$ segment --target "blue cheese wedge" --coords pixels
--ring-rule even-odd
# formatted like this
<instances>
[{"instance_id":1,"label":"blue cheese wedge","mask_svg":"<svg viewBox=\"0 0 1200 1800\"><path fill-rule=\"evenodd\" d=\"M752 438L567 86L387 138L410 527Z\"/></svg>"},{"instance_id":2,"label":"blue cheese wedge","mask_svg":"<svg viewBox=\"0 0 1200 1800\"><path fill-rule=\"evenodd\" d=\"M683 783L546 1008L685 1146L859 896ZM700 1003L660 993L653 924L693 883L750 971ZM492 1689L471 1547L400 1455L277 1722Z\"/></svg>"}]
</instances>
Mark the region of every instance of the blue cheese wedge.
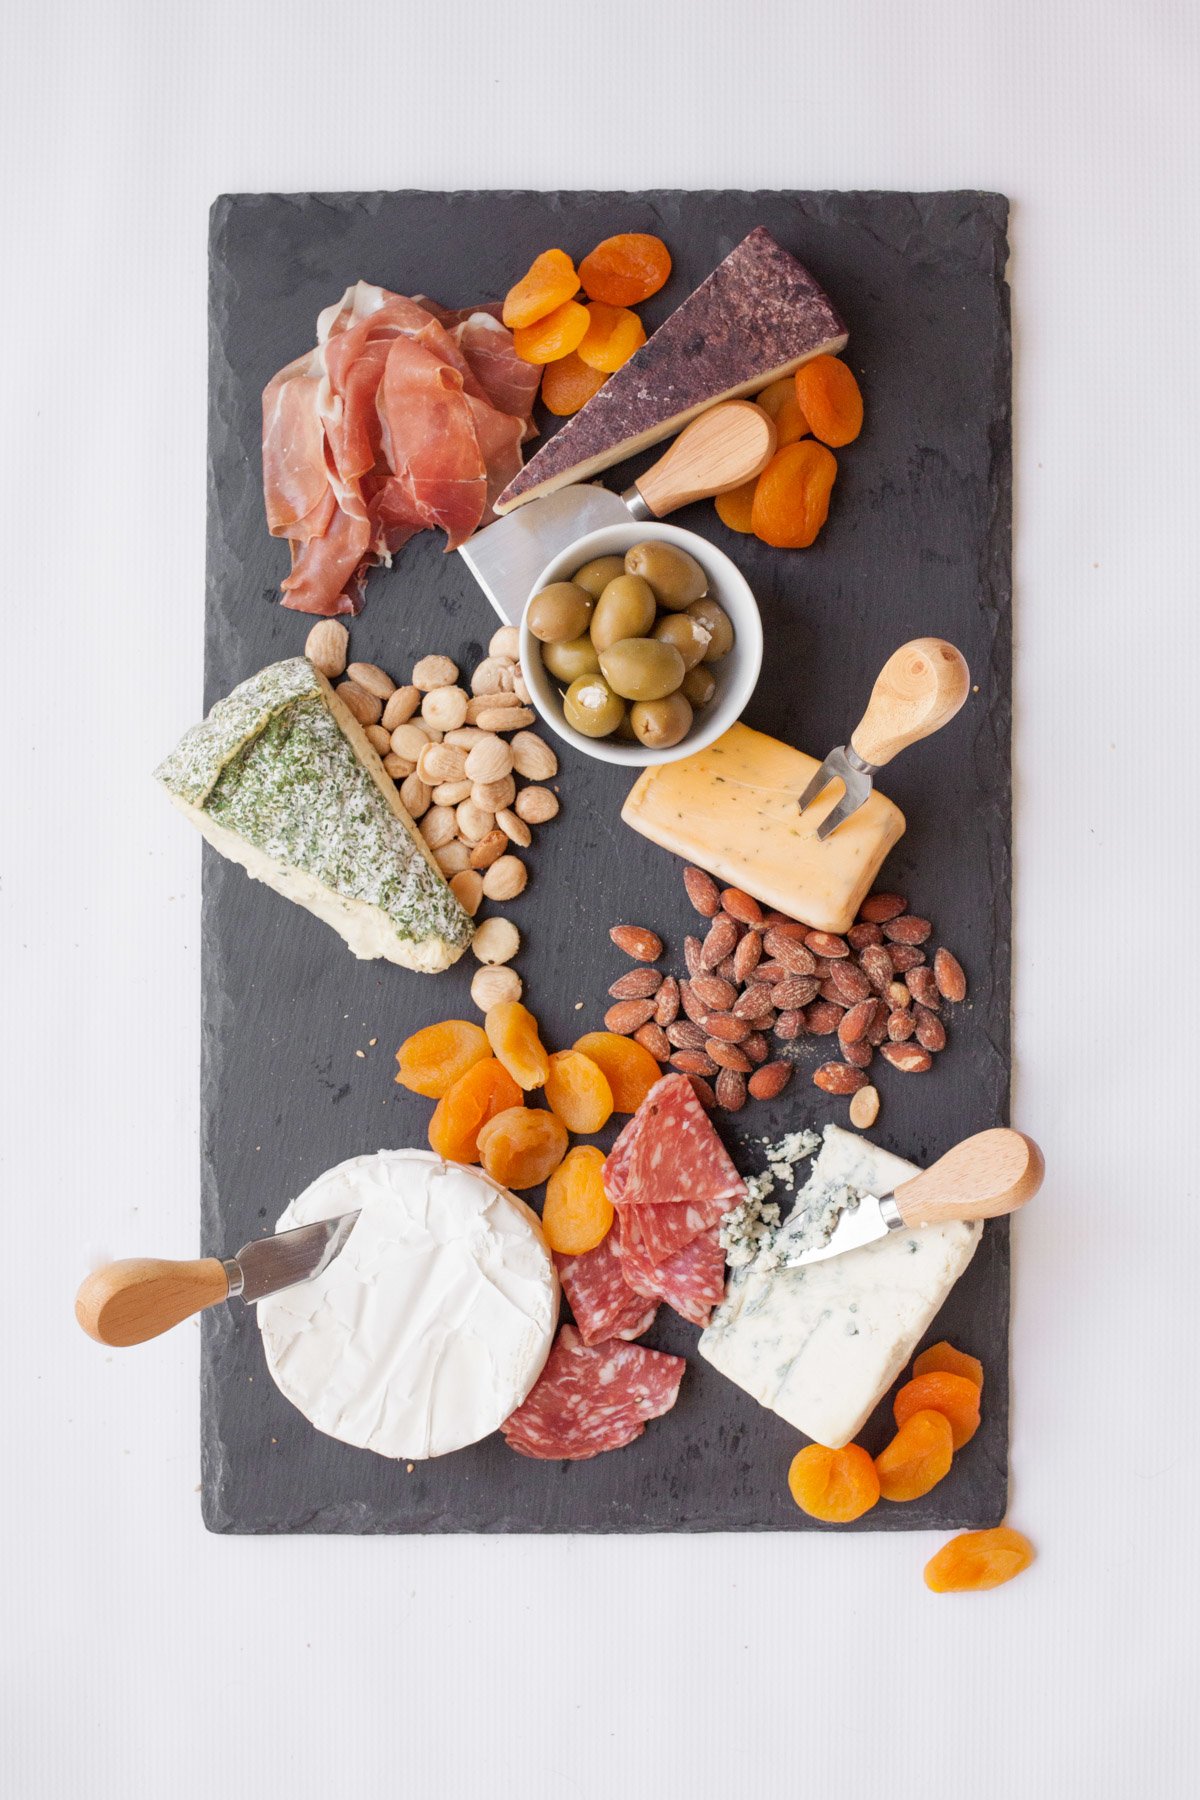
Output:
<instances>
[{"instance_id":1,"label":"blue cheese wedge","mask_svg":"<svg viewBox=\"0 0 1200 1800\"><path fill-rule=\"evenodd\" d=\"M303 658L273 664L240 685L183 738L155 772L173 800L217 851L336 929L359 959L383 958L405 967L430 972L450 967L470 944L474 929L428 850L365 733L324 678Z\"/></svg>"},{"instance_id":2,"label":"blue cheese wedge","mask_svg":"<svg viewBox=\"0 0 1200 1800\"><path fill-rule=\"evenodd\" d=\"M793 1248L827 1236L831 1218L858 1193L885 1195L917 1171L915 1166L832 1124L794 1209L774 1240L774 1255L733 1274L724 1301L698 1342L701 1355L738 1386L815 1442L835 1449L852 1441L909 1359L974 1253L983 1227L978 1223L958 1222L901 1230L844 1255L796 1269L769 1266Z\"/></svg>"}]
</instances>

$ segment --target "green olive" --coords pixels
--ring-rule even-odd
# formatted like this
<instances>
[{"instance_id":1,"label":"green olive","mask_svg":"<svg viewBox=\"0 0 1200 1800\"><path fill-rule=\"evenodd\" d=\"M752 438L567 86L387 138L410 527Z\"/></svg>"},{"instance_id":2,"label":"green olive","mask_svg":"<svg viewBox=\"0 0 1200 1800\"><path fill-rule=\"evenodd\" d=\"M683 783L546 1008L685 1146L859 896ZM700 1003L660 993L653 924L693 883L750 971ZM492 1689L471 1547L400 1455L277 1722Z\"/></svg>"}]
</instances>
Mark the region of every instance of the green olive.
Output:
<instances>
[{"instance_id":1,"label":"green olive","mask_svg":"<svg viewBox=\"0 0 1200 1800\"><path fill-rule=\"evenodd\" d=\"M711 634L711 640L702 660L706 663L714 663L729 653L734 643L734 630L728 615L716 601L710 598L703 598L690 604L686 609L688 614L707 628Z\"/></svg>"},{"instance_id":2,"label":"green olive","mask_svg":"<svg viewBox=\"0 0 1200 1800\"><path fill-rule=\"evenodd\" d=\"M659 540L649 540L632 547L626 554L624 566L627 572L645 580L653 590L659 605L671 611L680 611L707 594L709 584L704 570L694 557L670 543Z\"/></svg>"},{"instance_id":3,"label":"green olive","mask_svg":"<svg viewBox=\"0 0 1200 1800\"><path fill-rule=\"evenodd\" d=\"M687 672L681 685L680 692L689 702L693 708L702 708L710 702L716 690L716 680L708 668L701 664Z\"/></svg>"},{"instance_id":4,"label":"green olive","mask_svg":"<svg viewBox=\"0 0 1200 1800\"><path fill-rule=\"evenodd\" d=\"M544 667L557 679L569 684L582 675L599 673L599 657L590 636L585 635L565 642L544 644L541 653Z\"/></svg>"},{"instance_id":5,"label":"green olive","mask_svg":"<svg viewBox=\"0 0 1200 1800\"><path fill-rule=\"evenodd\" d=\"M669 748L681 742L690 729L693 717L692 707L680 691L662 698L638 702L630 708L630 722L637 739L645 746L656 749Z\"/></svg>"},{"instance_id":6,"label":"green olive","mask_svg":"<svg viewBox=\"0 0 1200 1800\"><path fill-rule=\"evenodd\" d=\"M603 673L610 686L624 698L641 701L656 700L677 691L685 673L683 660L676 647L653 638L638 637L622 639L601 651L600 660Z\"/></svg>"},{"instance_id":7,"label":"green olive","mask_svg":"<svg viewBox=\"0 0 1200 1800\"><path fill-rule=\"evenodd\" d=\"M564 716L568 725L588 737L599 738L608 736L618 728L625 714L624 702L612 689L602 675L586 674L572 682L563 699Z\"/></svg>"},{"instance_id":8,"label":"green olive","mask_svg":"<svg viewBox=\"0 0 1200 1800\"><path fill-rule=\"evenodd\" d=\"M593 600L598 599L607 583L625 573L624 559L617 555L596 558L581 567L572 578L573 582L591 596Z\"/></svg>"},{"instance_id":9,"label":"green olive","mask_svg":"<svg viewBox=\"0 0 1200 1800\"><path fill-rule=\"evenodd\" d=\"M659 619L652 634L655 639L674 645L681 655L686 670L691 670L701 662L710 644L710 635L706 626L700 621L685 613L667 614Z\"/></svg>"},{"instance_id":10,"label":"green olive","mask_svg":"<svg viewBox=\"0 0 1200 1800\"><path fill-rule=\"evenodd\" d=\"M529 628L535 637L546 643L559 643L577 638L587 631L595 604L592 596L572 582L562 581L550 585L535 596L530 603L528 613Z\"/></svg>"},{"instance_id":11,"label":"green olive","mask_svg":"<svg viewBox=\"0 0 1200 1800\"><path fill-rule=\"evenodd\" d=\"M607 583L596 604L591 624L591 637L598 651L602 652L610 645L622 639L639 638L649 633L655 621L656 608L653 590L641 578L624 574Z\"/></svg>"}]
</instances>

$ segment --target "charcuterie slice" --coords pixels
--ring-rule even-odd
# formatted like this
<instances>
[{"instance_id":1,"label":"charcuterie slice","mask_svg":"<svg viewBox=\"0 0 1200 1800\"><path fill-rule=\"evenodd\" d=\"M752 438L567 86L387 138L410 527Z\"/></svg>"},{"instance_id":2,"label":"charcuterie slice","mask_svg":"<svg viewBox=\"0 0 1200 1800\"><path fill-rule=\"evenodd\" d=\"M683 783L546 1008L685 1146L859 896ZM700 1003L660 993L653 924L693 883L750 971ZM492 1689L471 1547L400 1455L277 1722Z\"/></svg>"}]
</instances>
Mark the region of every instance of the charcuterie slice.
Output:
<instances>
[{"instance_id":1,"label":"charcuterie slice","mask_svg":"<svg viewBox=\"0 0 1200 1800\"><path fill-rule=\"evenodd\" d=\"M715 1225L657 1265L648 1258L642 1243L620 1243L620 1262L624 1280L634 1292L649 1299L661 1299L682 1317L702 1327L708 1326L713 1308L723 1299L725 1284L725 1256ZM629 1215L622 1215L622 1226Z\"/></svg>"},{"instance_id":2,"label":"charcuterie slice","mask_svg":"<svg viewBox=\"0 0 1200 1800\"><path fill-rule=\"evenodd\" d=\"M671 1073L655 1084L614 1145L604 1166L604 1185L609 1198L617 1207L678 1205L708 1211L719 1201L719 1211L690 1234L706 1228L745 1197L744 1185L688 1080L684 1074Z\"/></svg>"},{"instance_id":3,"label":"charcuterie slice","mask_svg":"<svg viewBox=\"0 0 1200 1800\"><path fill-rule=\"evenodd\" d=\"M653 1322L658 1303L647 1290L635 1291L625 1279L614 1230L597 1246L578 1256L557 1255L555 1259L562 1285L584 1344L590 1346L609 1338L634 1339L644 1334Z\"/></svg>"},{"instance_id":4,"label":"charcuterie slice","mask_svg":"<svg viewBox=\"0 0 1200 1800\"><path fill-rule=\"evenodd\" d=\"M592 1346L585 1345L574 1327L566 1325L561 1330L540 1377L525 1401L500 1428L511 1447L524 1456L544 1460L581 1460L630 1444L643 1433L647 1421L662 1416L675 1404L686 1361L614 1338Z\"/></svg>"},{"instance_id":5,"label":"charcuterie slice","mask_svg":"<svg viewBox=\"0 0 1200 1800\"><path fill-rule=\"evenodd\" d=\"M658 1265L677 1253L702 1233L719 1224L729 1204L718 1198L698 1205L657 1204L623 1208L620 1214L623 1243L640 1247L651 1264Z\"/></svg>"}]
</instances>

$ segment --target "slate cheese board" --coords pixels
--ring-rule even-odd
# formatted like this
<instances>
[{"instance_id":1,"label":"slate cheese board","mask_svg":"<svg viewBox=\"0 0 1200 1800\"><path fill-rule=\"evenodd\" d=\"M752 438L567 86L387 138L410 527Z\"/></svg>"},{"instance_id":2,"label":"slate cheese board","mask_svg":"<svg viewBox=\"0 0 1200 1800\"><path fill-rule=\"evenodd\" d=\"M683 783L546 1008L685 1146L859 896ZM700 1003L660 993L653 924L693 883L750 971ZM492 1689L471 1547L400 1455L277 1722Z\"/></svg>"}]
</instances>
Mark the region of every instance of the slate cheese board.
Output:
<instances>
[{"instance_id":1,"label":"slate cheese board","mask_svg":"<svg viewBox=\"0 0 1200 1800\"><path fill-rule=\"evenodd\" d=\"M1010 348L1005 199L984 193L516 192L225 195L211 214L209 484L205 708L266 663L300 653L311 621L276 604L287 549L266 533L261 490L260 392L272 373L312 343L317 313L358 277L456 306L500 297L540 250L559 244L578 259L607 234L635 229L661 234L675 258L670 283L640 310L651 329L757 224L813 271L849 324L848 359L867 398L864 434L842 453L829 522L812 549L788 554L727 531L706 502L675 515L736 559L760 602L768 652L746 722L818 754L846 738L888 653L911 636L944 635L966 654L975 687L962 714L944 733L907 751L880 784L907 814L908 830L881 873L965 963L972 990L929 1077L881 1068L878 1143L924 1165L966 1134L1007 1121L1009 1083L1011 578ZM205 1314L202 1327L203 1514L214 1532L598 1532L822 1529L793 1506L784 1479L799 1436L697 1357L695 1329L664 1308L645 1342L689 1358L679 1404L629 1448L579 1464L534 1463L511 1452L500 1437L426 1464L394 1463L319 1435L277 1392L264 1365L253 1311L236 1303ZM335 1162L377 1148L424 1144L430 1104L394 1085L394 1050L410 1031L445 1016L477 1017L468 995L473 958L434 978L352 958L327 927L203 849L202 1251L219 1254L269 1230L288 1199ZM552 1049L601 1024L607 986L629 966L607 937L618 920L660 931L676 966L693 923L676 861L620 824L631 774L559 747L561 815L535 837L527 893L507 908L525 940L517 966ZM987 1374L983 1426L946 1479L921 1502L879 1506L846 1531L994 1525L1007 1500L1009 1245L1007 1221L994 1221L933 1329L983 1358ZM441 651L469 671L499 623L463 563L426 532L368 581L366 610L352 625L352 654L404 679L419 655ZM744 1174L762 1167L761 1140L846 1116L846 1105L810 1084L819 1043L800 1041L797 1077L779 1099L721 1119L721 1131ZM890 1433L885 1402L860 1438L874 1452ZM654 452L608 477L623 486Z\"/></svg>"}]
</instances>

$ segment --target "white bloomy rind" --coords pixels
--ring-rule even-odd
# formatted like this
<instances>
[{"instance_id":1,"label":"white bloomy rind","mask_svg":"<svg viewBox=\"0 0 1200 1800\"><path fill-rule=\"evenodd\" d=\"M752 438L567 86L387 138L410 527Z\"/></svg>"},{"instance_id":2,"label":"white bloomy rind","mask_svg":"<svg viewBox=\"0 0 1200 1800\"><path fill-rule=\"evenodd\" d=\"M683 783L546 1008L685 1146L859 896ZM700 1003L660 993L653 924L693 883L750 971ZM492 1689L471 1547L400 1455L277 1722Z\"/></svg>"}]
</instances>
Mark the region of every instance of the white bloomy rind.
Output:
<instances>
[{"instance_id":1,"label":"white bloomy rind","mask_svg":"<svg viewBox=\"0 0 1200 1800\"><path fill-rule=\"evenodd\" d=\"M983 1227L976 1221L899 1230L860 1249L801 1268L748 1269L732 1277L725 1299L698 1343L701 1355L736 1384L816 1442L836 1449L852 1441L908 1361L974 1253ZM915 1166L836 1126L829 1125L811 1174L773 1248L784 1257L791 1242L802 1242L807 1222L824 1211L831 1195L847 1188L882 1196L918 1171Z\"/></svg>"},{"instance_id":2,"label":"white bloomy rind","mask_svg":"<svg viewBox=\"0 0 1200 1800\"><path fill-rule=\"evenodd\" d=\"M484 1174L419 1151L385 1150L344 1161L318 1178L283 1211L276 1230L363 1209L342 1251L320 1276L260 1301L257 1311L268 1367L280 1390L320 1432L391 1458L424 1459L445 1454L487 1437L523 1402L541 1371L553 1340L559 1298L557 1278L537 1218L523 1203Z\"/></svg>"}]
</instances>

